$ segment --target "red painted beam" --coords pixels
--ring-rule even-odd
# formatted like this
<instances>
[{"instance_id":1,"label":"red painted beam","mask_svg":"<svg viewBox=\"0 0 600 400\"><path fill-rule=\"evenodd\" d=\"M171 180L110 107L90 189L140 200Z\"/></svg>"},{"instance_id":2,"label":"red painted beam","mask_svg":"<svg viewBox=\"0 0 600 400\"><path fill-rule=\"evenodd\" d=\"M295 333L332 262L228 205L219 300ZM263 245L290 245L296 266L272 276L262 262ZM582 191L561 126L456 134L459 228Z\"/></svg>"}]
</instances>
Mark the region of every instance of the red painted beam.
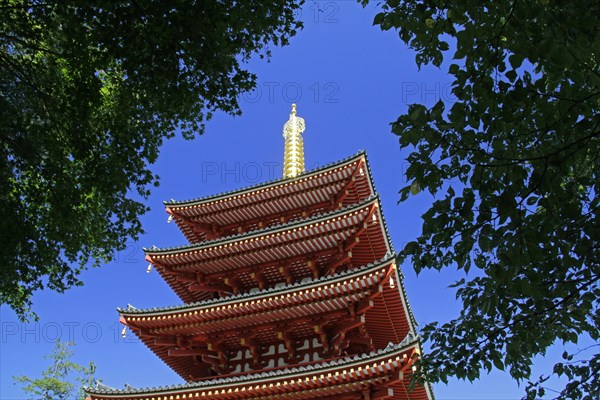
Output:
<instances>
[{"instance_id":1,"label":"red painted beam","mask_svg":"<svg viewBox=\"0 0 600 400\"><path fill-rule=\"evenodd\" d=\"M174 337L156 337L154 340L154 345L157 346L177 346L178 344L178 338Z\"/></svg>"},{"instance_id":2,"label":"red painted beam","mask_svg":"<svg viewBox=\"0 0 600 400\"><path fill-rule=\"evenodd\" d=\"M232 288L229 286L224 284L210 283L195 283L188 286L188 290L192 292L198 292L202 291L211 292L231 292Z\"/></svg>"},{"instance_id":3,"label":"red painted beam","mask_svg":"<svg viewBox=\"0 0 600 400\"><path fill-rule=\"evenodd\" d=\"M168 350L168 356L172 357L191 356L215 356L216 353L205 348L172 348Z\"/></svg>"},{"instance_id":4,"label":"red painted beam","mask_svg":"<svg viewBox=\"0 0 600 400\"><path fill-rule=\"evenodd\" d=\"M198 276L197 274L189 273L176 273L175 278L176 282L190 282L194 283L199 281Z\"/></svg>"}]
</instances>

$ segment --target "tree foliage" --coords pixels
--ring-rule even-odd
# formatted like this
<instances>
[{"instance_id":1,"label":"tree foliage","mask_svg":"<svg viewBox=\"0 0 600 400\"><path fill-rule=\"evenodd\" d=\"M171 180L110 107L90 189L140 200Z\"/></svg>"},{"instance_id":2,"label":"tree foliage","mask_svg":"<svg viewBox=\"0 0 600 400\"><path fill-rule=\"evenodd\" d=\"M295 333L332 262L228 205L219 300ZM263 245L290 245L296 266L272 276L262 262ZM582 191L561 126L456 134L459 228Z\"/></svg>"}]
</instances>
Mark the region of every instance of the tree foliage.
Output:
<instances>
[{"instance_id":1,"label":"tree foliage","mask_svg":"<svg viewBox=\"0 0 600 400\"><path fill-rule=\"evenodd\" d=\"M532 360L555 343L573 349L582 338L592 345L584 351L566 351L550 373L562 377L566 385L554 393L559 398L597 399L600 395L600 310L600 225L598 204L600 154L600 2L545 0L526 2L515 0L482 1L387 0L373 22L384 30L396 29L401 39L416 51L416 64L448 68L454 101L441 100L432 106L414 104L392 124L392 131L399 136L400 147L407 151L409 185L401 189L401 202L425 189L436 196L433 205L424 215L421 237L405 246L398 259L411 261L416 270L455 267L471 275L453 285L464 308L458 317L445 324L428 324L422 331L432 350L421 362L421 374L431 381L445 381L452 376L472 381L493 368L506 369L518 380L528 380L527 398L545 395L548 376L531 377Z\"/></svg>"},{"instance_id":2,"label":"tree foliage","mask_svg":"<svg viewBox=\"0 0 600 400\"><path fill-rule=\"evenodd\" d=\"M293 16L301 1L271 0L252 0L235 2L180 0L166 2L155 0L112 1L102 0L26 1L4 0L0 2L0 230L2 237L0 279L0 303L8 303L23 319L31 315L31 295L36 289L48 288L60 292L81 283L77 276L90 262L94 265L109 261L117 251L122 250L128 238L137 238L142 231L138 217L147 210L142 201L159 179L149 170L164 139L173 137L178 130L188 139L203 131L204 124L217 109L233 115L239 114L238 95L255 87L255 77L242 66L252 55L269 56L269 45L285 45L300 26Z\"/></svg>"},{"instance_id":3,"label":"tree foliage","mask_svg":"<svg viewBox=\"0 0 600 400\"><path fill-rule=\"evenodd\" d=\"M83 366L71 361L74 343L57 341L55 347L54 352L45 358L51 360L51 364L47 369L43 371L41 378L32 378L25 376L14 377L16 383L23 385L23 391L29 395L32 399L55 400L85 399L85 395L83 391L83 386L90 386L94 378L95 366L91 361L88 366Z\"/></svg>"}]
</instances>

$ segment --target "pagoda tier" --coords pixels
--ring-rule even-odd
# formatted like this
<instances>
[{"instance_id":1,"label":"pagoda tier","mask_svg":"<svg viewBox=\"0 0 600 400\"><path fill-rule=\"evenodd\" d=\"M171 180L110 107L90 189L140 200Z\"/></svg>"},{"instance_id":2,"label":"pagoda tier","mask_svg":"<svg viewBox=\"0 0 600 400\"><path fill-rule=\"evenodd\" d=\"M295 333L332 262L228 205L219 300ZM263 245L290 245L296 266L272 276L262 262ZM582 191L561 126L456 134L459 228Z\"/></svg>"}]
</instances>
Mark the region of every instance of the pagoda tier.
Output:
<instances>
[{"instance_id":1,"label":"pagoda tier","mask_svg":"<svg viewBox=\"0 0 600 400\"><path fill-rule=\"evenodd\" d=\"M131 308L120 310L121 321L135 332L150 349L187 381L193 381L220 373L229 374L259 369L306 363L384 348L390 341L397 343L402 341L414 327L406 305L393 257L389 256L381 262L319 279L310 279L303 283L184 306L159 309L141 310Z\"/></svg>"},{"instance_id":2,"label":"pagoda tier","mask_svg":"<svg viewBox=\"0 0 600 400\"><path fill-rule=\"evenodd\" d=\"M242 189L227 193L194 200L177 202L173 201L165 202L166 209L189 241L195 243L267 227L301 217L310 217L316 214L330 211L361 202L375 194L370 176L368 172L366 154L362 152L351 158L301 175L291 179L282 179L269 183Z\"/></svg>"},{"instance_id":3,"label":"pagoda tier","mask_svg":"<svg viewBox=\"0 0 600 400\"><path fill-rule=\"evenodd\" d=\"M233 293L244 293L254 289L265 289L283 283L293 283L308 277L316 278L373 262L393 252L377 196L358 204L325 214L320 214L307 219L294 221L256 231L192 245L167 249L145 249L146 259L154 265L164 279L185 303L195 302Z\"/></svg>"},{"instance_id":4,"label":"pagoda tier","mask_svg":"<svg viewBox=\"0 0 600 400\"><path fill-rule=\"evenodd\" d=\"M191 400L196 399L219 400L282 399L309 400L351 400L355 399L374 400L428 400L433 398L428 385L416 385L410 389L413 363L420 353L418 341L413 337L407 337L402 343L395 345L390 344L384 349L360 355L313 363L309 365L292 368L287 367L267 369L258 373L245 373L195 382L190 384L168 387L116 390L100 384L86 390L90 400Z\"/></svg>"}]
</instances>

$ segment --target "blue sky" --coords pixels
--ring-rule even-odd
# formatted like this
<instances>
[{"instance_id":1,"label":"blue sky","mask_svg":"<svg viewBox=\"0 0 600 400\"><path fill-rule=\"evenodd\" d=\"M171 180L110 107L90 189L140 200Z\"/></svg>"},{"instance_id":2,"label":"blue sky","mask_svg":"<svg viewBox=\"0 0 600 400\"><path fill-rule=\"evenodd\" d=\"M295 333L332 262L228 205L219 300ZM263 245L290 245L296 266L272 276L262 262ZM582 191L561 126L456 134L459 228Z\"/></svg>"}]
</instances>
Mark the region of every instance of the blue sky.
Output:
<instances>
[{"instance_id":1,"label":"blue sky","mask_svg":"<svg viewBox=\"0 0 600 400\"><path fill-rule=\"evenodd\" d=\"M93 360L97 366L97 376L110 386L121 387L126 383L138 387L182 383L181 379L131 334L123 341L116 308L131 304L139 308L180 304L179 300L155 272L147 275L142 247L179 245L186 241L174 224L168 224L162 201L172 198L182 200L252 185L281 176L283 145L282 128L294 101L298 106L298 115L305 119L307 127L304 138L307 167L312 168L342 159L363 149L367 151L376 187L380 194L385 215L396 250L419 234L421 226L420 216L432 202L432 196L422 193L397 206L398 190L406 184L403 173L407 165L394 135L390 133L389 123L406 110L408 104L418 102L433 103L440 98L447 102L452 101L445 67L416 69L415 54L402 43L394 32L382 32L372 25L375 6L364 9L354 1L308 1L301 13L306 26L286 48L274 48L271 62L256 59L248 67L258 75L258 90L241 97L243 116L234 118L219 114L208 124L206 134L190 142L178 138L166 143L153 171L161 176L161 184L147 201L152 210L141 219L147 233L137 242L129 242L114 262L82 274L85 285L62 294L43 292L35 296L35 308L40 318L39 323L21 324L6 306L1 307L0 400L24 398L18 386L13 385L13 375L37 376L47 365L43 357L51 352L56 338L76 342L76 361L83 363ZM409 265L403 265L409 301L419 322L444 321L456 316L460 309L453 290L446 287L461 277L456 271L424 272L417 277ZM447 385L433 385L437 399L517 399L524 392L506 373L495 372L472 384L453 380Z\"/></svg>"}]
</instances>

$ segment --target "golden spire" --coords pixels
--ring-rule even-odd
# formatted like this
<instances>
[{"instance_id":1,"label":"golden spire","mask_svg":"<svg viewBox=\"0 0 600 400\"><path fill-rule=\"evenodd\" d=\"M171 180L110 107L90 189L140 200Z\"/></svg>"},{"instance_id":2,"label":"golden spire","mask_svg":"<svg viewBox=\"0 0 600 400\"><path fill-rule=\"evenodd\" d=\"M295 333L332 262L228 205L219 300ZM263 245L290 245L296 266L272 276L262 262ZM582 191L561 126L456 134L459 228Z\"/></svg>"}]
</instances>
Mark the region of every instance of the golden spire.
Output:
<instances>
[{"instance_id":1,"label":"golden spire","mask_svg":"<svg viewBox=\"0 0 600 400\"><path fill-rule=\"evenodd\" d=\"M284 178L292 178L304 172L305 171L303 141L301 134L305 131L305 123L304 119L296 116L296 104L292 104L292 110L289 118L283 128L283 134L285 141L283 175Z\"/></svg>"}]
</instances>

